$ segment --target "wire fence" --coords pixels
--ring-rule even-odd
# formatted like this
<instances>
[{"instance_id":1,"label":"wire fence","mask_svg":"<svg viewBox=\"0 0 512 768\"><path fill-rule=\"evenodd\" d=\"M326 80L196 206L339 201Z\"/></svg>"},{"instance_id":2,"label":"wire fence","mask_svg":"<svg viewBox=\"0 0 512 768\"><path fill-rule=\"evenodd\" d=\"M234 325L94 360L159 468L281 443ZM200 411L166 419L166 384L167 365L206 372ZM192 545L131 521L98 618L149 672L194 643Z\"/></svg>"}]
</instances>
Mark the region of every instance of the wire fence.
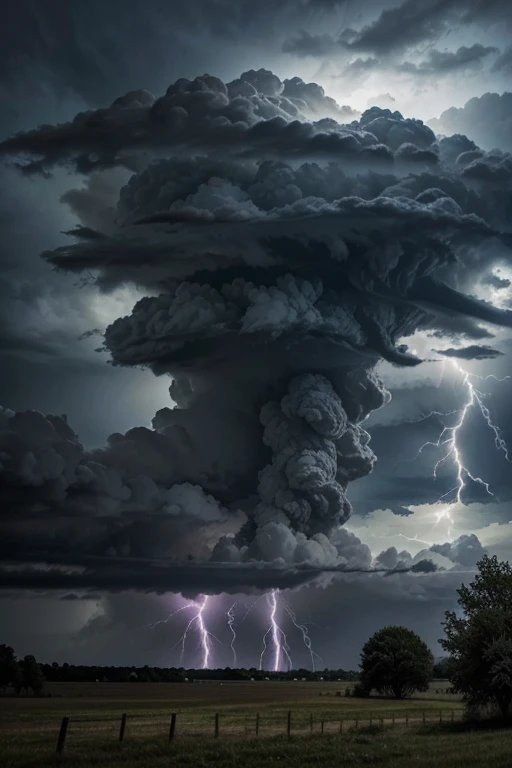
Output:
<instances>
[{"instance_id":1,"label":"wire fence","mask_svg":"<svg viewBox=\"0 0 512 768\"><path fill-rule=\"evenodd\" d=\"M337 734L370 727L423 726L461 721L464 715L462 710L445 710L434 714L430 711L417 711L412 714L379 713L375 715L367 714L363 717L323 718L290 710L284 716L253 714L242 719L229 715L218 713L209 716L195 717L187 713L170 713L168 717L160 716L149 719L136 714L124 714L108 717L63 717L58 734L56 748L57 755L62 753L68 740L74 736L80 739L107 735L120 742L130 739L151 738L166 739L170 743L179 737L210 736L215 739L226 738L257 738L283 735L289 738L309 734Z\"/></svg>"}]
</instances>

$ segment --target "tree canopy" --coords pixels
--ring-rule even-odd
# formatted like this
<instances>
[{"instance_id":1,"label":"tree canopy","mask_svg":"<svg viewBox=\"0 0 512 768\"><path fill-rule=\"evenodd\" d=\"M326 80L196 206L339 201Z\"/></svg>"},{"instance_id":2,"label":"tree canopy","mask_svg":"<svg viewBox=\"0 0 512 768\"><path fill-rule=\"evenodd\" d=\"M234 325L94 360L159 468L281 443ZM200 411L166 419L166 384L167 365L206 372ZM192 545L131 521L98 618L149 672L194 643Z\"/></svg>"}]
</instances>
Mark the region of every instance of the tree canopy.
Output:
<instances>
[{"instance_id":1,"label":"tree canopy","mask_svg":"<svg viewBox=\"0 0 512 768\"><path fill-rule=\"evenodd\" d=\"M412 631L402 626L388 626L375 633L364 645L361 656L361 682L367 693L374 689L379 693L400 699L410 695L415 691L426 691L432 676L434 658L426 644Z\"/></svg>"},{"instance_id":2,"label":"tree canopy","mask_svg":"<svg viewBox=\"0 0 512 768\"><path fill-rule=\"evenodd\" d=\"M41 668L33 655L26 655L20 663L21 673L21 684L24 689L33 691L34 695L38 695L42 690L44 686L45 679Z\"/></svg>"},{"instance_id":3,"label":"tree canopy","mask_svg":"<svg viewBox=\"0 0 512 768\"><path fill-rule=\"evenodd\" d=\"M4 644L0 644L0 687L4 688L10 685L16 688L20 687L19 686L21 676L13 648Z\"/></svg>"},{"instance_id":4,"label":"tree canopy","mask_svg":"<svg viewBox=\"0 0 512 768\"><path fill-rule=\"evenodd\" d=\"M473 581L457 590L460 610L456 612L450 611L446 613L444 625L445 637L439 642L452 658L450 679L455 688L464 694L464 699L470 707L481 708L489 705L498 707L503 716L507 716L512 700L512 568L508 562L499 562L496 556L492 557L485 556L478 562L478 573Z\"/></svg>"}]
</instances>

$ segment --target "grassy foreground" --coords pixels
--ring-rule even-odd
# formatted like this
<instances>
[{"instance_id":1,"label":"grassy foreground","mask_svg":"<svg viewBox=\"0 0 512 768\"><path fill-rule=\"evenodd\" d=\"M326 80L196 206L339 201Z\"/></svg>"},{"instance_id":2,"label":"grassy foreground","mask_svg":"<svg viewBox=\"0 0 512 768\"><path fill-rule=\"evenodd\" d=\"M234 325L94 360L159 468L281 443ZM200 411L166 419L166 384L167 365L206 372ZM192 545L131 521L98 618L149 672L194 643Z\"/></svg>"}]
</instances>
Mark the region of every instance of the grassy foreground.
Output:
<instances>
[{"instance_id":1,"label":"grassy foreground","mask_svg":"<svg viewBox=\"0 0 512 768\"><path fill-rule=\"evenodd\" d=\"M304 768L311 766L356 768L360 766L377 765L383 768L440 768L467 768L473 766L491 766L501 768L511 765L512 731L491 730L470 732L457 726L428 726L424 728L366 728L340 735L292 736L289 741L283 735L265 739L214 739L210 737L182 737L169 746L162 740L142 739L120 744L110 740L100 739L86 746L75 741L59 759L37 740L25 739L22 744L13 740L1 741L0 762L3 768L33 768L60 764L80 768L103 766L110 768L163 768L172 765L194 768L213 766L220 768L266 768L270 765Z\"/></svg>"},{"instance_id":2,"label":"grassy foreground","mask_svg":"<svg viewBox=\"0 0 512 768\"><path fill-rule=\"evenodd\" d=\"M59 765L81 768L157 768L174 765L197 768L204 766L257 768L269 765L324 768L378 765L384 768L489 766L512 766L512 732L504 729L471 730L461 721L462 707L460 700L434 685L428 693L400 702L377 698L365 699L345 698L343 683L278 683L178 684L49 684L47 698L0 698L0 767L5 768L30 768ZM62 716L71 718L63 755L56 755L57 737ZM171 711L177 713L176 734L171 745L168 740ZM128 714L123 743L118 742L122 712ZM287 711L291 711L291 739L287 739ZM215 738L215 714L219 714L219 737Z\"/></svg>"}]
</instances>

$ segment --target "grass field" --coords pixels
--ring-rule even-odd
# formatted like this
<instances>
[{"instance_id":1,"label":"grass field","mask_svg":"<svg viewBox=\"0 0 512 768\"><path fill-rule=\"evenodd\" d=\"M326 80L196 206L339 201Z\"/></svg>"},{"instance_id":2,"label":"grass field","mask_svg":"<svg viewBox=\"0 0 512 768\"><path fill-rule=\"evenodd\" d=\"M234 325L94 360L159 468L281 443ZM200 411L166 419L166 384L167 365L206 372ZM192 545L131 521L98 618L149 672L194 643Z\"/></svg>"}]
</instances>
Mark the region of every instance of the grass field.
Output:
<instances>
[{"instance_id":1,"label":"grass field","mask_svg":"<svg viewBox=\"0 0 512 768\"><path fill-rule=\"evenodd\" d=\"M345 698L345 683L255 682L177 684L47 684L47 698L0 698L0 765L4 768L33 768L61 763L82 768L93 766L156 768L172 765L256 768L270 763L282 766L358 766L378 764L384 768L414 766L512 766L512 732L507 730L469 730L461 720L463 707L457 697L447 693L443 684L434 685L430 691L403 702L376 698L366 699ZM65 750L59 758L55 752L61 717L70 717ZM175 737L171 745L168 740L171 711L177 713ZM118 740L122 713L128 714L123 743ZM291 711L291 738L287 738L287 712ZM215 714L219 714L219 737L215 738Z\"/></svg>"}]
</instances>

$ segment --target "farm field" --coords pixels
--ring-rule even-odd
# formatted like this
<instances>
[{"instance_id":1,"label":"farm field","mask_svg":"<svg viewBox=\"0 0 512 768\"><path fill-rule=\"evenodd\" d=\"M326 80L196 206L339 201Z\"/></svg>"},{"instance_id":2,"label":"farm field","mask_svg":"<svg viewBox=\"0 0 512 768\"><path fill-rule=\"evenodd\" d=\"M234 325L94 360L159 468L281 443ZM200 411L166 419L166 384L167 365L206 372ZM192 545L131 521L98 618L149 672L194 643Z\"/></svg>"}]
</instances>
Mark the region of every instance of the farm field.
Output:
<instances>
[{"instance_id":1,"label":"farm field","mask_svg":"<svg viewBox=\"0 0 512 768\"><path fill-rule=\"evenodd\" d=\"M83 768L93 766L155 768L171 765L232 767L241 765L251 768L275 762L282 766L359 766L377 764L384 767L510 765L512 730L469 730L462 720L462 703L446 690L446 685L438 682L427 692L402 702L378 698L360 699L344 696L345 683L266 682L217 682L174 684L143 683L47 684L45 698L0 697L0 765L4 768L33 768L61 764ZM61 718L70 717L65 747L61 756L55 754ZM170 712L177 713L175 737L169 745ZM121 714L127 714L123 743L119 742ZM291 712L291 738L287 738L287 712ZM215 715L218 714L218 735L215 739Z\"/></svg>"}]
</instances>

